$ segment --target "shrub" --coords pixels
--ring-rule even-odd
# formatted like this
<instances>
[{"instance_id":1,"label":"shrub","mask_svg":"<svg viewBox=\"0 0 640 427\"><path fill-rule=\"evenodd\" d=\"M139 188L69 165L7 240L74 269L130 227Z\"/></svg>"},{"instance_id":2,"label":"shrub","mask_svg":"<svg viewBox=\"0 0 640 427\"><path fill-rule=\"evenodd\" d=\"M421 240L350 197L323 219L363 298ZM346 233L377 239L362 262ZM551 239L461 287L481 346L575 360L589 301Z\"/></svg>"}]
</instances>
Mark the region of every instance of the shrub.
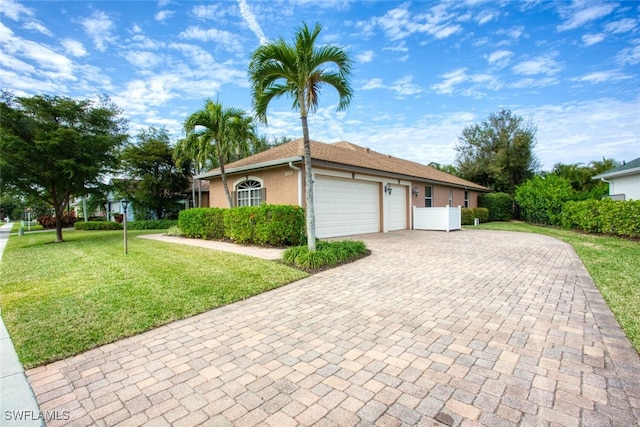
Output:
<instances>
[{"instance_id":1,"label":"shrub","mask_svg":"<svg viewBox=\"0 0 640 427\"><path fill-rule=\"evenodd\" d=\"M37 218L37 223L46 229L49 228L56 228L56 218L51 215L42 215ZM75 217L75 212L71 211L62 215L62 227L72 227L79 219Z\"/></svg>"},{"instance_id":2,"label":"shrub","mask_svg":"<svg viewBox=\"0 0 640 427\"><path fill-rule=\"evenodd\" d=\"M287 249L282 256L283 263L305 270L310 271L331 267L356 260L368 252L364 243L360 241L353 241L346 240L332 242L318 241L316 247L316 251L310 253L307 246L298 246Z\"/></svg>"},{"instance_id":3,"label":"shrub","mask_svg":"<svg viewBox=\"0 0 640 427\"><path fill-rule=\"evenodd\" d=\"M127 228L133 230L164 230L168 229L173 226L177 225L177 220L162 219L164 220L138 220L127 223Z\"/></svg>"},{"instance_id":4,"label":"shrub","mask_svg":"<svg viewBox=\"0 0 640 427\"><path fill-rule=\"evenodd\" d=\"M461 211L461 224L464 225L473 225L474 223L475 213L473 208L462 208Z\"/></svg>"},{"instance_id":5,"label":"shrub","mask_svg":"<svg viewBox=\"0 0 640 427\"><path fill-rule=\"evenodd\" d=\"M194 208L180 211L177 225L186 237L208 239L221 239L225 236L224 225L224 216L227 209L217 208Z\"/></svg>"},{"instance_id":6,"label":"shrub","mask_svg":"<svg viewBox=\"0 0 640 427\"><path fill-rule=\"evenodd\" d=\"M74 224L74 228L77 230L118 230L123 229L123 225L119 223L115 222L107 221L90 221L86 222L82 221L79 221Z\"/></svg>"},{"instance_id":7,"label":"shrub","mask_svg":"<svg viewBox=\"0 0 640 427\"><path fill-rule=\"evenodd\" d=\"M560 225L562 211L564 204L574 198L574 193L571 185L569 181L556 175L551 174L544 176L536 176L519 186L516 190L515 199L521 209L521 214L527 222L549 225Z\"/></svg>"},{"instance_id":8,"label":"shrub","mask_svg":"<svg viewBox=\"0 0 640 427\"><path fill-rule=\"evenodd\" d=\"M474 211L475 218L478 218L480 223L485 223L489 221L489 210L486 208L481 208L483 207L479 208L475 208Z\"/></svg>"},{"instance_id":9,"label":"shrub","mask_svg":"<svg viewBox=\"0 0 640 427\"><path fill-rule=\"evenodd\" d=\"M165 233L169 236L176 236L180 237L185 235L184 234L180 228L176 225L173 226L168 228L167 232Z\"/></svg>"},{"instance_id":10,"label":"shrub","mask_svg":"<svg viewBox=\"0 0 640 427\"><path fill-rule=\"evenodd\" d=\"M305 221L304 212L299 206L291 205L272 205L264 204L258 207L238 207L227 210L224 216L225 235L237 243L279 246L303 244L305 240Z\"/></svg>"},{"instance_id":11,"label":"shrub","mask_svg":"<svg viewBox=\"0 0 640 427\"><path fill-rule=\"evenodd\" d=\"M480 194L478 198L479 207L487 208L489 212L488 221L510 221L513 217L513 199L509 194L500 192L494 193Z\"/></svg>"},{"instance_id":12,"label":"shrub","mask_svg":"<svg viewBox=\"0 0 640 427\"><path fill-rule=\"evenodd\" d=\"M602 200L587 200L578 202L572 201L565 203L562 212L562 219L561 223L564 228L573 228L580 229L586 232L595 233L602 233L630 237L636 237L640 236L640 200L618 201L607 199Z\"/></svg>"}]
</instances>

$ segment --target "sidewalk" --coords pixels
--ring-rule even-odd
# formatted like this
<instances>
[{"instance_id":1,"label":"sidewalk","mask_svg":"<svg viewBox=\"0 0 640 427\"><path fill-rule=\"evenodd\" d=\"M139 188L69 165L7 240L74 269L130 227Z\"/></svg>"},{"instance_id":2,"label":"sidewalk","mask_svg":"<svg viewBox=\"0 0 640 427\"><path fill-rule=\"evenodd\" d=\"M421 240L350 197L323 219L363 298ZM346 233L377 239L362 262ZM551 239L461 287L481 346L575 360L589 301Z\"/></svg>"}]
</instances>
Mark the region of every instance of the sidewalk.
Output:
<instances>
[{"instance_id":1,"label":"sidewalk","mask_svg":"<svg viewBox=\"0 0 640 427\"><path fill-rule=\"evenodd\" d=\"M16 353L11 339L2 319L0 310L0 427L40 427L45 425L44 421L38 418L47 414L42 414L36 401L35 396ZM13 224L9 223L0 227L0 262L11 231Z\"/></svg>"}]
</instances>

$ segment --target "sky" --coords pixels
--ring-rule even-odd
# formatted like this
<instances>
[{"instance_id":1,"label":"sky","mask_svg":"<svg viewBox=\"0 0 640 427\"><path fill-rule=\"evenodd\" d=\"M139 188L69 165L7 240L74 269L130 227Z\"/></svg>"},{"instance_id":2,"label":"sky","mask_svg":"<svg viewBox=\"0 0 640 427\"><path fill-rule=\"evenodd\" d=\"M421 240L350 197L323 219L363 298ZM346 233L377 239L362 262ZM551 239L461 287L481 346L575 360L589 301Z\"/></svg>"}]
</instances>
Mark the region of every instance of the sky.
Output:
<instances>
[{"instance_id":1,"label":"sky","mask_svg":"<svg viewBox=\"0 0 640 427\"><path fill-rule=\"evenodd\" d=\"M132 137L147 126L166 127L174 142L183 136L182 125L186 117L203 107L207 98L252 114L248 68L250 56L260 45L281 37L290 42L301 23L323 25L318 42L342 47L353 60L351 83L354 95L348 108L337 113L338 96L330 86L322 89L317 113L309 117L310 138L327 143L345 140L383 153L423 163L454 164L461 131L506 108L537 128L535 151L543 170L549 170L557 163L584 163L609 157L621 162L640 158L640 1L464 0L417 1L272 0L180 1L34 1L0 0L0 88L19 96L46 95L88 99L107 94L124 112ZM271 138L302 136L300 118L289 99L274 101L267 110L268 126L260 126L258 132Z\"/></svg>"}]
</instances>

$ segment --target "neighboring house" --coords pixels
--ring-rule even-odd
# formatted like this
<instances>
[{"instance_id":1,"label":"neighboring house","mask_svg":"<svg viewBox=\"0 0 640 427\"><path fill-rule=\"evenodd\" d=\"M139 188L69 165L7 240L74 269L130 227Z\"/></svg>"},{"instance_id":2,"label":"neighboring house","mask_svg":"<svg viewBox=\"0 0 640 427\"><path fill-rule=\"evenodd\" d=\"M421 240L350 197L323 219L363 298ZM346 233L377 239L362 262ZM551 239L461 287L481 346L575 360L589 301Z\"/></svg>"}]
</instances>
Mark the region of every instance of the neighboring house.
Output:
<instances>
[{"instance_id":1,"label":"neighboring house","mask_svg":"<svg viewBox=\"0 0 640 427\"><path fill-rule=\"evenodd\" d=\"M411 207L431 207L452 206L477 207L477 195L490 189L421 164L387 155L344 141L331 144L311 141L312 169L314 180L314 195L317 237L322 238L376 232L384 232L412 228ZM238 206L254 206L263 203L305 205L305 179L303 153L303 140L299 139L226 165L227 180L234 204ZM196 177L209 180L210 207L228 207L218 168Z\"/></svg>"},{"instance_id":2,"label":"neighboring house","mask_svg":"<svg viewBox=\"0 0 640 427\"><path fill-rule=\"evenodd\" d=\"M194 178L191 184L189 189L189 193L190 197L185 201L186 205L188 202L187 208L200 207L209 207L209 180L204 180L196 179Z\"/></svg>"},{"instance_id":3,"label":"neighboring house","mask_svg":"<svg viewBox=\"0 0 640 427\"><path fill-rule=\"evenodd\" d=\"M618 200L640 200L640 158L624 163L620 166L593 177L593 179L599 179L609 184L609 197Z\"/></svg>"}]
</instances>

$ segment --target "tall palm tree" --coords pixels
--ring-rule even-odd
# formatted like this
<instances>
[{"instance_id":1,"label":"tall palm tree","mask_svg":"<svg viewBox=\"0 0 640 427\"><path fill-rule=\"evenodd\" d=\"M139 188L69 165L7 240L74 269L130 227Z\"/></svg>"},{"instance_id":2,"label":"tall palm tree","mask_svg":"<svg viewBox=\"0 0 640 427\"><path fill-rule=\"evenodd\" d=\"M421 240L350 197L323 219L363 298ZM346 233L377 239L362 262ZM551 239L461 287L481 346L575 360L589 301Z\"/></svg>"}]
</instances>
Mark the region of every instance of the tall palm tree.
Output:
<instances>
[{"instance_id":1,"label":"tall palm tree","mask_svg":"<svg viewBox=\"0 0 640 427\"><path fill-rule=\"evenodd\" d=\"M244 156L248 151L248 140L254 138L253 126L243 110L227 107L223 107L221 103L207 100L203 109L197 111L189 116L185 121L183 126L186 136L180 148L184 152L191 154L197 165L204 165L208 161L219 164L222 182L229 207L233 204L226 177L225 164L231 156Z\"/></svg>"},{"instance_id":2,"label":"tall palm tree","mask_svg":"<svg viewBox=\"0 0 640 427\"><path fill-rule=\"evenodd\" d=\"M289 44L282 38L259 47L252 55L249 67L253 104L257 117L265 123L267 122L267 108L271 100L285 96L293 98L293 109L300 112L303 134L306 190L306 222L309 251L314 251L316 246L315 222L310 144L307 115L316 111L321 87L327 85L334 87L339 95L338 111L344 110L349 104L353 94L350 83L352 61L341 48L329 45L315 46L316 40L322 28L317 22L311 31L305 22L296 32L293 44Z\"/></svg>"}]
</instances>

